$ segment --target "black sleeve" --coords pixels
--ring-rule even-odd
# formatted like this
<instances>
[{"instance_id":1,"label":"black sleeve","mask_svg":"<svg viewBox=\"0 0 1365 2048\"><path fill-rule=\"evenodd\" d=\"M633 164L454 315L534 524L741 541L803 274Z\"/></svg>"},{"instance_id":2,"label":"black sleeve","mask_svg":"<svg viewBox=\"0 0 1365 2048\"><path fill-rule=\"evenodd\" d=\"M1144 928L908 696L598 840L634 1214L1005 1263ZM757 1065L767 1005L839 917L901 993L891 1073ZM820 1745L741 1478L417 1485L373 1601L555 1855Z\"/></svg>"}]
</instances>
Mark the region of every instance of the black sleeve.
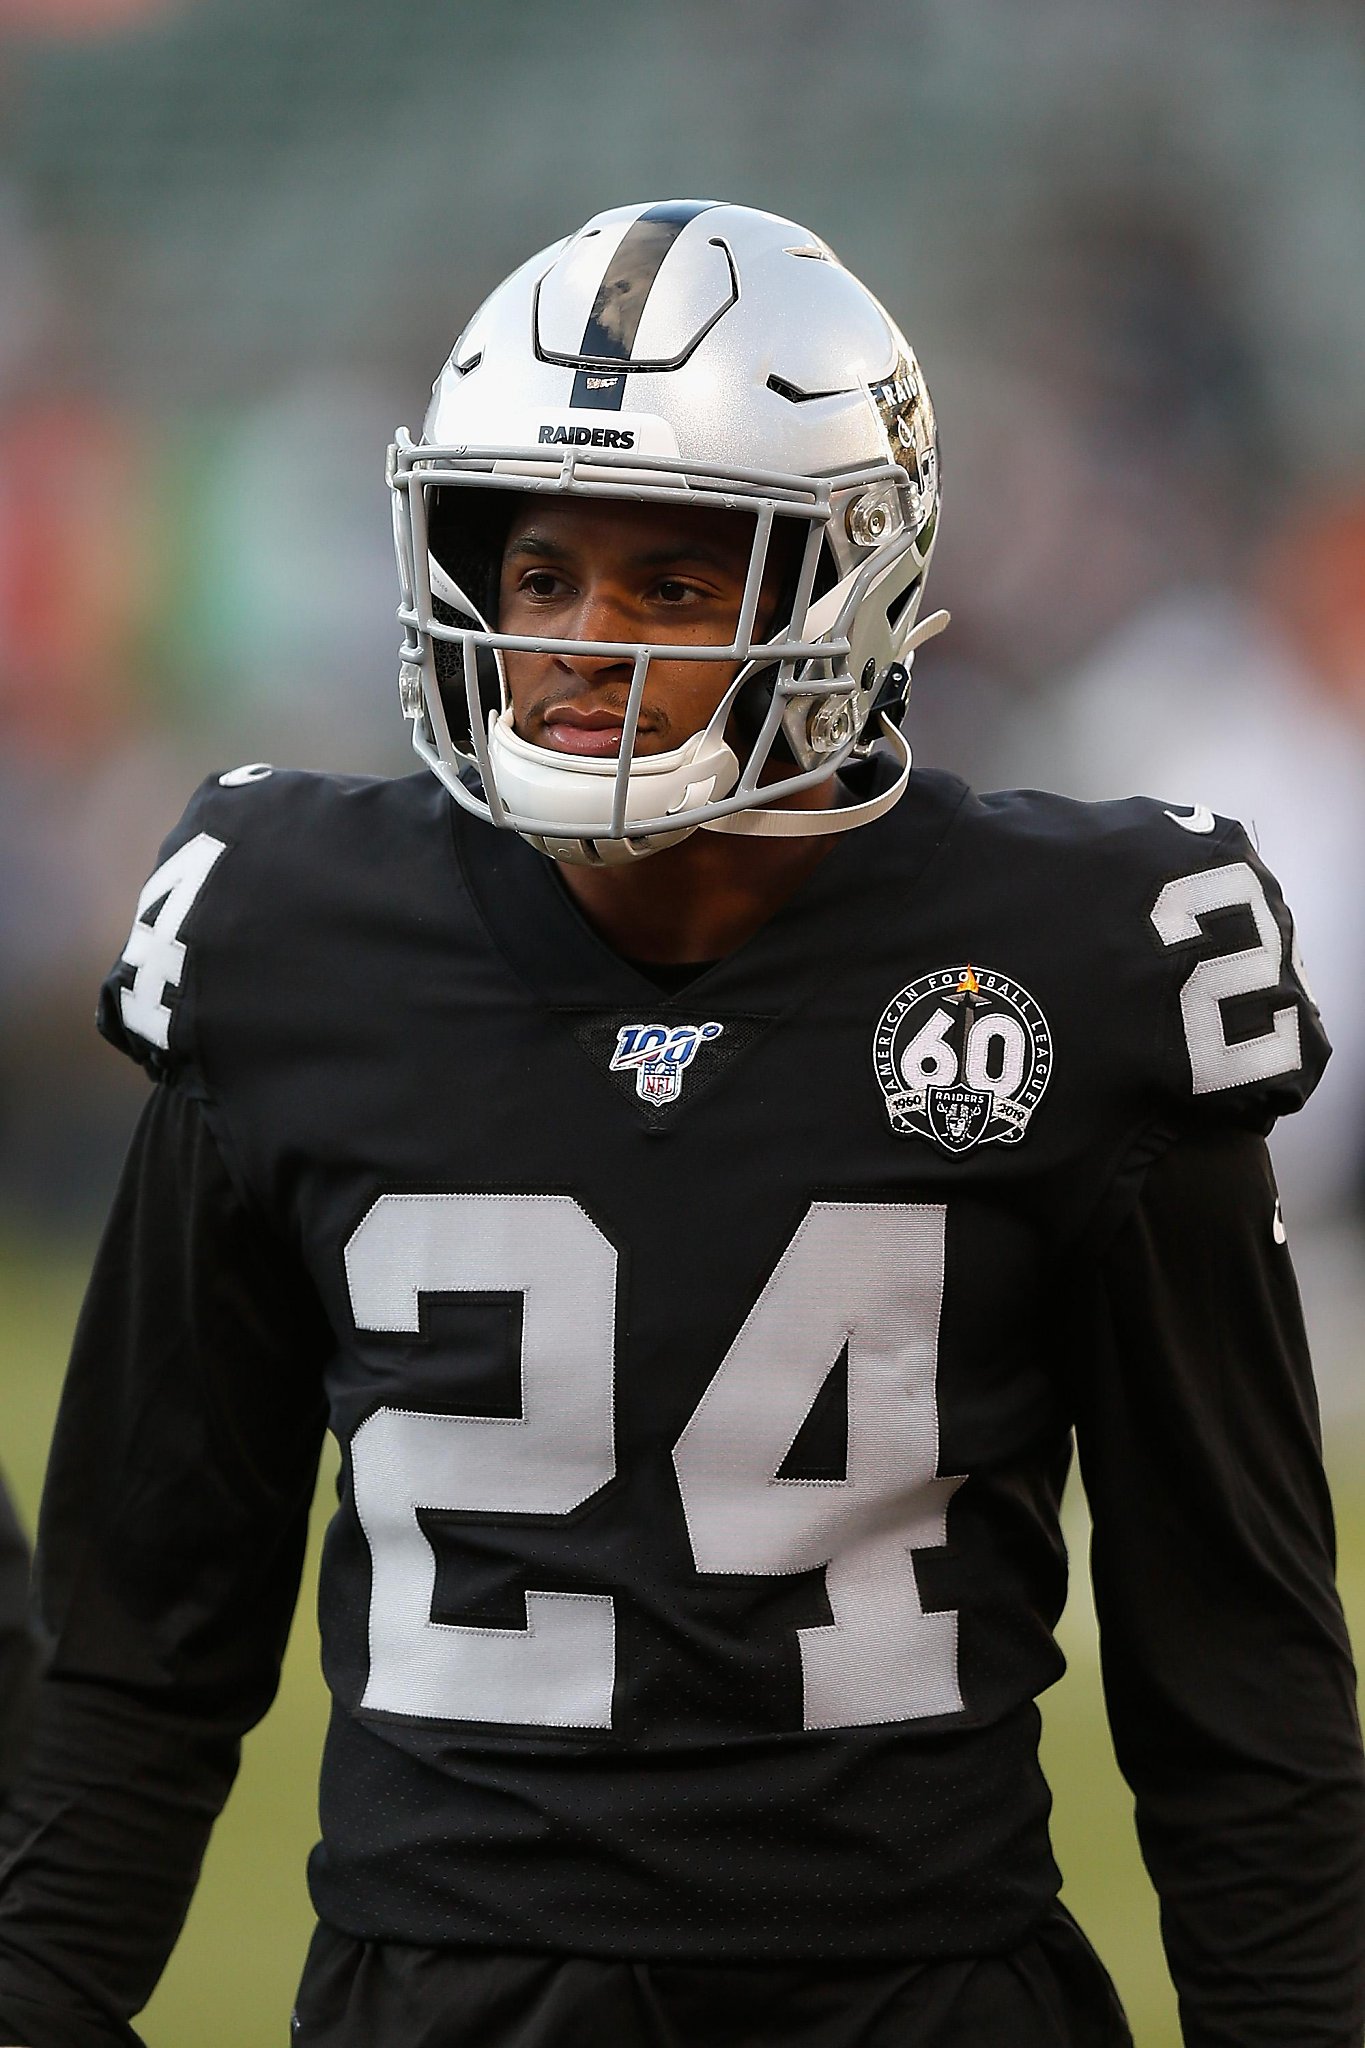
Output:
<instances>
[{"instance_id":1,"label":"black sleeve","mask_svg":"<svg viewBox=\"0 0 1365 2048\"><path fill-rule=\"evenodd\" d=\"M1104 1258L1076 1335L1077 1437L1094 1529L1092 1560L1106 1693L1118 1761L1134 1793L1141 1848L1161 1901L1162 1929L1188 2048L1359 2048L1365 2023L1365 1788L1350 1650L1334 1583L1334 1530L1321 1463L1317 1409L1298 1299L1263 1141L1247 1132L1223 1131L1182 1142L1150 1169L1133 1213Z\"/></svg>"},{"instance_id":2,"label":"black sleeve","mask_svg":"<svg viewBox=\"0 0 1365 2048\"><path fill-rule=\"evenodd\" d=\"M29 1617L29 1550L8 1495L0 1481L0 1799L4 1794L15 1774L28 1733L37 1660L37 1646Z\"/></svg>"},{"instance_id":3,"label":"black sleeve","mask_svg":"<svg viewBox=\"0 0 1365 2048\"><path fill-rule=\"evenodd\" d=\"M200 1104L182 1087L156 1087L133 1142L81 1315L54 1441L39 1530L37 1577L51 1660L41 1687L38 1730L6 1819L0 1900L0 2039L42 2048L108 2048L137 2041L126 2022L148 1999L181 1926L213 1821L236 1773L240 1738L270 1704L295 1602L324 1416L321 1373L331 1342L316 1296L290 1252L273 1238L234 1191Z\"/></svg>"}]
</instances>

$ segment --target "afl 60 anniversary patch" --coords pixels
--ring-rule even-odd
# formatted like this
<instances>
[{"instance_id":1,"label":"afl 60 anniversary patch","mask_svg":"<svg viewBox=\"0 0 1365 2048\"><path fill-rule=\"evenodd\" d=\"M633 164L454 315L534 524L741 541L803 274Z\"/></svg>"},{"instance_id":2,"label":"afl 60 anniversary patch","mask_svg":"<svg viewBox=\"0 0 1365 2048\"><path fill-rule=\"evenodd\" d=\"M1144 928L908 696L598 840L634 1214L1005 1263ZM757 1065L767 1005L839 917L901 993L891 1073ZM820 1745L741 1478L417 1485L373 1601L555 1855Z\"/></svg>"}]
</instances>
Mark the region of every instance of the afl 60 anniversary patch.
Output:
<instances>
[{"instance_id":1,"label":"afl 60 anniversary patch","mask_svg":"<svg viewBox=\"0 0 1365 2048\"><path fill-rule=\"evenodd\" d=\"M966 963L927 973L897 993L881 1017L874 1034L873 1059L892 1129L901 1135L925 1137L950 1154L961 1154L984 1142L1019 1143L1050 1077L1053 1054L1048 1024L1034 999L1010 976Z\"/></svg>"}]
</instances>

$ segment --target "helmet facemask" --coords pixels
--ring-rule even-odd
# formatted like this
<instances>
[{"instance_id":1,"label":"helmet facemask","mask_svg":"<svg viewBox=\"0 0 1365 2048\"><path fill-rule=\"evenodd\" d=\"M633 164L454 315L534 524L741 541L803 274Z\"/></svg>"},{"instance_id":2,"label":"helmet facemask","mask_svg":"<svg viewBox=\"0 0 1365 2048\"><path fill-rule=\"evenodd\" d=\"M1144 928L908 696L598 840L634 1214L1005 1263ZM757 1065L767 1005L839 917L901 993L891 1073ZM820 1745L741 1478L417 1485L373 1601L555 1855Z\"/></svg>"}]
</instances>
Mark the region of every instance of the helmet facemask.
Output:
<instances>
[{"instance_id":1,"label":"helmet facemask","mask_svg":"<svg viewBox=\"0 0 1365 2048\"><path fill-rule=\"evenodd\" d=\"M782 831L782 819L823 820L825 814L768 809L825 781L880 736L882 713L902 711L908 671L897 646L908 636L926 563L898 506L906 474L891 464L855 481L736 474L699 476L680 461L567 451L552 479L508 472L519 450L432 449L401 435L390 460L399 558L404 573L402 689L417 752L463 806L497 825L515 829L558 859L596 863L634 859L698 829ZM554 493L732 511L752 507L754 528L735 634L724 644L575 641L504 634L497 627L497 573L516 494L547 490ZM529 745L513 730L504 655L518 649L630 660L632 671L619 756L610 761L584 760ZM635 733L653 661L731 662L737 671L708 726L670 755L635 754ZM781 551L788 560L774 620L759 617L765 572ZM870 500L876 539L851 539ZM868 592L882 600L869 616Z\"/></svg>"}]
</instances>

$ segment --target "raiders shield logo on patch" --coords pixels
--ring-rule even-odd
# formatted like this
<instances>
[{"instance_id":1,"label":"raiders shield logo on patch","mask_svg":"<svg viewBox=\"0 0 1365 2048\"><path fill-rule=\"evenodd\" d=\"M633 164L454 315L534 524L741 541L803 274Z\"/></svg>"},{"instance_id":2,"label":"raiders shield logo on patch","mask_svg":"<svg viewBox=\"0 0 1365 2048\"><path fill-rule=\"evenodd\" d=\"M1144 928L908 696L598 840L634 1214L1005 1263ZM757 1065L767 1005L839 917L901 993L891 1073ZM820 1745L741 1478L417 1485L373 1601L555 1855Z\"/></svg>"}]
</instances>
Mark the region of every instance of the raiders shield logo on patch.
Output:
<instances>
[{"instance_id":1,"label":"raiders shield logo on patch","mask_svg":"<svg viewBox=\"0 0 1365 2048\"><path fill-rule=\"evenodd\" d=\"M958 1087L936 1087L926 1089L925 1110L932 1135L950 1151L962 1151L968 1149L982 1138L990 1118L992 1095L986 1090Z\"/></svg>"},{"instance_id":2,"label":"raiders shield logo on patch","mask_svg":"<svg viewBox=\"0 0 1365 2048\"><path fill-rule=\"evenodd\" d=\"M925 1137L950 1154L962 1154L985 1142L1019 1143L1046 1086L1052 1069L1052 1042L1046 1020L1034 999L1009 975L965 963L936 970L901 989L888 1005L874 1032L873 1061L892 1129L900 1135Z\"/></svg>"}]
</instances>

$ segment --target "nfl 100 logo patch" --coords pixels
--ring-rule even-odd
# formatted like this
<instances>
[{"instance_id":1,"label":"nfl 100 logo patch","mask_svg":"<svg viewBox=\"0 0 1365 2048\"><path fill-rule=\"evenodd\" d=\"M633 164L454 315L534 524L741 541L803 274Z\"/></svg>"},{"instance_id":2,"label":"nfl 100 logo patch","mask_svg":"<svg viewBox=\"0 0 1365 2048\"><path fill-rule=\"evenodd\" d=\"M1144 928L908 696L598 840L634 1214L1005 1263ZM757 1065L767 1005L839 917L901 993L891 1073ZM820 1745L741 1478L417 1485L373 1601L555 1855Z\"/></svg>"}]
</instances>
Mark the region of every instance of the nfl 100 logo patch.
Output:
<instances>
[{"instance_id":1,"label":"nfl 100 logo patch","mask_svg":"<svg viewBox=\"0 0 1365 2048\"><path fill-rule=\"evenodd\" d=\"M724 1027L716 1021L699 1024L670 1025L633 1023L620 1027L609 1066L612 1072L634 1071L636 1092L641 1100L652 1103L671 1102L680 1095L686 1070L691 1065L702 1045L721 1036Z\"/></svg>"},{"instance_id":2,"label":"nfl 100 logo patch","mask_svg":"<svg viewBox=\"0 0 1365 2048\"><path fill-rule=\"evenodd\" d=\"M896 993L874 1030L873 1062L893 1131L927 1139L954 1156L986 1142L1019 1143L1046 1087L1054 1060L1047 1020L1032 996L1009 975L964 963L927 973Z\"/></svg>"}]
</instances>

